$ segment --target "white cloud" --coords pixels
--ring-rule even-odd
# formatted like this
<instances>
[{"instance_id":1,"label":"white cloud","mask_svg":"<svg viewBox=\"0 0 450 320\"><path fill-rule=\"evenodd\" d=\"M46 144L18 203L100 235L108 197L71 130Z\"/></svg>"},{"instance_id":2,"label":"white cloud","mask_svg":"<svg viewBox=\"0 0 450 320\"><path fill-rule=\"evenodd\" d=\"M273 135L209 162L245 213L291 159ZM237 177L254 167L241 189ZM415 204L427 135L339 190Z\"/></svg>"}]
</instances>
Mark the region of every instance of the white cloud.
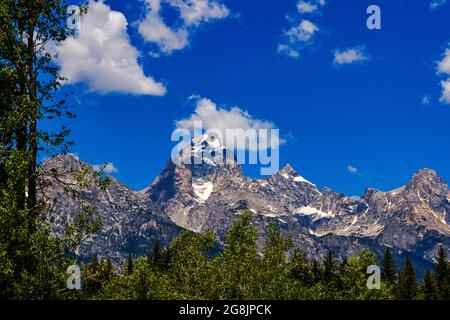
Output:
<instances>
[{"instance_id":1,"label":"white cloud","mask_svg":"<svg viewBox=\"0 0 450 320\"><path fill-rule=\"evenodd\" d=\"M297 4L297 8L298 12L303 13L311 13L315 12L318 8L319 7L315 4L307 1L304 1L300 0Z\"/></svg>"},{"instance_id":2,"label":"white cloud","mask_svg":"<svg viewBox=\"0 0 450 320\"><path fill-rule=\"evenodd\" d=\"M294 42L299 41L303 42L307 42L311 40L311 39L314 35L320 29L315 24L308 20L302 20L300 24L296 27L293 27L286 32L286 35Z\"/></svg>"},{"instance_id":3,"label":"white cloud","mask_svg":"<svg viewBox=\"0 0 450 320\"><path fill-rule=\"evenodd\" d=\"M92 166L94 170L99 172L101 171L104 173L109 174L118 173L119 171L114 165L112 162L109 162L102 165L97 164Z\"/></svg>"},{"instance_id":4,"label":"white cloud","mask_svg":"<svg viewBox=\"0 0 450 320\"><path fill-rule=\"evenodd\" d=\"M437 73L439 74L448 76L447 80L442 80L441 83L442 89L442 93L440 99L441 102L448 104L450 104L450 48L447 48L443 56L442 60L437 62Z\"/></svg>"},{"instance_id":5,"label":"white cloud","mask_svg":"<svg viewBox=\"0 0 450 320\"><path fill-rule=\"evenodd\" d=\"M359 173L359 170L355 167L351 165L349 165L348 164L347 169L351 174L355 174Z\"/></svg>"},{"instance_id":6,"label":"white cloud","mask_svg":"<svg viewBox=\"0 0 450 320\"><path fill-rule=\"evenodd\" d=\"M202 22L209 22L213 20L226 18L230 13L228 8L224 5L216 1L212 0L169 0L170 4L175 7L179 9L181 17L188 26L197 25Z\"/></svg>"},{"instance_id":7,"label":"white cloud","mask_svg":"<svg viewBox=\"0 0 450 320\"><path fill-rule=\"evenodd\" d=\"M189 42L188 38L189 34L187 30L182 27L177 30L173 30L165 24L160 14L161 5L159 0L146 0L148 11L146 18L139 23L138 29L140 33L146 41L157 44L162 53L170 53L175 50L180 50L187 46Z\"/></svg>"},{"instance_id":8,"label":"white cloud","mask_svg":"<svg viewBox=\"0 0 450 320\"><path fill-rule=\"evenodd\" d=\"M440 61L438 61L438 68L437 68L439 73L443 73L448 74L450 75L450 48L446 49L442 60Z\"/></svg>"},{"instance_id":9,"label":"white cloud","mask_svg":"<svg viewBox=\"0 0 450 320\"><path fill-rule=\"evenodd\" d=\"M448 1L446 0L432 0L434 1L430 2L430 9L433 10L434 10L440 7L446 3Z\"/></svg>"},{"instance_id":10,"label":"white cloud","mask_svg":"<svg viewBox=\"0 0 450 320\"><path fill-rule=\"evenodd\" d=\"M340 65L357 63L361 63L370 60L370 58L366 52L365 47L363 46L358 46L356 47L350 48L343 50L335 50L334 55L333 63L336 65Z\"/></svg>"},{"instance_id":11,"label":"white cloud","mask_svg":"<svg viewBox=\"0 0 450 320\"><path fill-rule=\"evenodd\" d=\"M284 31L284 42L278 45L278 53L282 54L287 55L293 58L298 58L300 55L300 51L309 45L313 42L313 38L319 30L319 26L308 20L304 19L296 26L294 26L289 29Z\"/></svg>"},{"instance_id":12,"label":"white cloud","mask_svg":"<svg viewBox=\"0 0 450 320\"><path fill-rule=\"evenodd\" d=\"M276 129L275 125L272 122L264 120L256 119L246 111L243 110L235 106L229 109L220 107L215 103L209 99L205 98L198 98L196 101L196 106L195 110L191 116L185 119L180 120L176 122L177 129L186 129L193 132L195 123L201 122L204 131L212 130L219 131L223 137L226 137L225 131L232 129L241 129L245 131L249 129L269 129ZM246 149L254 151L259 149L278 148L280 144L286 143L284 139L280 139L277 144L269 146L267 144L255 141L250 141L249 144L237 142L237 148L242 150ZM221 141L226 145L227 145L227 141Z\"/></svg>"},{"instance_id":13,"label":"white cloud","mask_svg":"<svg viewBox=\"0 0 450 320\"><path fill-rule=\"evenodd\" d=\"M90 91L104 94L112 92L127 93L138 95L153 95L162 96L167 92L163 84L157 82L151 77L145 75L142 68L137 61L139 54L138 50L131 45L127 32L127 19L121 12L115 11L101 1L90 1L88 13L82 17L80 27L75 36L66 40L61 44L52 48L57 55L57 61L61 68L61 74L68 78L68 84L81 83L86 83Z\"/></svg>"},{"instance_id":14,"label":"white cloud","mask_svg":"<svg viewBox=\"0 0 450 320\"><path fill-rule=\"evenodd\" d=\"M285 44L279 44L278 47L278 53L286 55L292 58L297 58L300 56L300 52L299 51L292 48L289 45Z\"/></svg>"},{"instance_id":15,"label":"white cloud","mask_svg":"<svg viewBox=\"0 0 450 320\"><path fill-rule=\"evenodd\" d=\"M324 0L311 0L309 1L299 0L297 4L297 11L302 14L307 14L316 12L318 10L325 5L326 1Z\"/></svg>"},{"instance_id":16,"label":"white cloud","mask_svg":"<svg viewBox=\"0 0 450 320\"><path fill-rule=\"evenodd\" d=\"M441 81L442 90L442 94L440 98L440 101L447 104L450 104L450 78L444 81Z\"/></svg>"},{"instance_id":17,"label":"white cloud","mask_svg":"<svg viewBox=\"0 0 450 320\"><path fill-rule=\"evenodd\" d=\"M146 42L155 44L161 53L165 54L169 54L176 50L180 50L189 45L189 38L191 33L202 24L225 18L230 14L229 9L224 5L214 0L145 0L147 11L146 17L138 24L138 30ZM173 23L174 27L167 25L163 18L162 14L163 6L171 7L178 11L179 15ZM158 55L158 52L150 52L154 55Z\"/></svg>"}]
</instances>

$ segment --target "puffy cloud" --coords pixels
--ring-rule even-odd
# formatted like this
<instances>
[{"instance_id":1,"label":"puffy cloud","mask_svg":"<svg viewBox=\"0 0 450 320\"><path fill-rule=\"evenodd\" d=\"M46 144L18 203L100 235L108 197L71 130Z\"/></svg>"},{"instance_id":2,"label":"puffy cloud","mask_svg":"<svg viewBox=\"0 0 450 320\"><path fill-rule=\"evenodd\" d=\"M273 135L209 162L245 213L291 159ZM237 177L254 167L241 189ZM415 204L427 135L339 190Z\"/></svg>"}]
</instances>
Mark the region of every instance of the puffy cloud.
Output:
<instances>
[{"instance_id":1,"label":"puffy cloud","mask_svg":"<svg viewBox=\"0 0 450 320\"><path fill-rule=\"evenodd\" d=\"M169 53L175 50L180 50L187 46L189 42L188 39L189 34L187 30L182 27L177 30L173 30L165 24L160 14L161 7L160 0L146 0L148 8L148 12L145 19L139 24L138 29L140 33L146 41L158 44L160 51L164 53Z\"/></svg>"},{"instance_id":2,"label":"puffy cloud","mask_svg":"<svg viewBox=\"0 0 450 320\"><path fill-rule=\"evenodd\" d=\"M292 48L287 44L279 44L277 49L278 53L288 56L292 58L297 58L300 56L300 52L297 50Z\"/></svg>"},{"instance_id":3,"label":"puffy cloud","mask_svg":"<svg viewBox=\"0 0 450 320\"><path fill-rule=\"evenodd\" d=\"M335 50L333 63L336 65L341 65L357 63L361 63L370 60L370 58L366 52L365 47L363 46L357 46L357 47L345 49L346 50Z\"/></svg>"},{"instance_id":4,"label":"puffy cloud","mask_svg":"<svg viewBox=\"0 0 450 320\"><path fill-rule=\"evenodd\" d=\"M309 42L314 35L319 29L315 24L308 20L302 20L300 24L296 27L292 27L291 29L287 30L285 34L289 37L290 41L294 42L298 41L305 42Z\"/></svg>"},{"instance_id":5,"label":"puffy cloud","mask_svg":"<svg viewBox=\"0 0 450 320\"><path fill-rule=\"evenodd\" d=\"M230 13L228 8L224 5L216 1L212 0L169 0L170 4L175 7L179 9L181 17L187 26L193 25L197 25L202 22L209 22L213 20L220 19L227 17Z\"/></svg>"},{"instance_id":6,"label":"puffy cloud","mask_svg":"<svg viewBox=\"0 0 450 320\"><path fill-rule=\"evenodd\" d=\"M165 54L169 54L174 51L183 49L188 46L190 34L203 23L207 23L216 20L226 18L230 13L228 8L224 5L214 0L145 0L147 11L146 17L138 24L138 30L146 42L155 44L161 53ZM175 9L179 12L179 16L174 23L177 27L172 27L166 24L162 16L163 5L169 6ZM152 52L155 56L159 52Z\"/></svg>"},{"instance_id":7,"label":"puffy cloud","mask_svg":"<svg viewBox=\"0 0 450 320\"><path fill-rule=\"evenodd\" d=\"M180 120L176 122L177 129L185 129L194 132L196 123L201 123L203 131L213 130L213 132L219 132L224 139L223 143L227 147L226 134L226 130L236 130L233 132L240 134L236 145L237 149L243 150L247 149L252 151L271 148L277 148L286 141L282 139L269 145L270 136L267 141L260 141L259 143L254 139L249 139L248 144L245 141L249 129L253 129L257 130L262 129L276 129L275 125L269 121L256 119L246 111L235 106L228 109L220 107L208 98L196 98L196 106L195 110L191 116L185 119Z\"/></svg>"},{"instance_id":8,"label":"puffy cloud","mask_svg":"<svg viewBox=\"0 0 450 320\"><path fill-rule=\"evenodd\" d=\"M293 58L299 58L301 50L309 45L313 42L313 38L319 30L319 26L308 20L304 19L296 26L294 26L287 30L283 31L284 42L278 45L278 53L282 54L287 55Z\"/></svg>"},{"instance_id":9,"label":"puffy cloud","mask_svg":"<svg viewBox=\"0 0 450 320\"><path fill-rule=\"evenodd\" d=\"M299 0L297 4L297 11L302 14L307 14L316 12L318 10L325 5L325 0L315 0L309 1Z\"/></svg>"},{"instance_id":10,"label":"puffy cloud","mask_svg":"<svg viewBox=\"0 0 450 320\"><path fill-rule=\"evenodd\" d=\"M318 8L316 4L309 2L300 0L297 4L297 8L298 12L303 13L311 13L315 12Z\"/></svg>"},{"instance_id":11,"label":"puffy cloud","mask_svg":"<svg viewBox=\"0 0 450 320\"><path fill-rule=\"evenodd\" d=\"M437 72L438 74L442 74L448 76L447 80L442 80L441 83L442 89L442 93L440 99L441 102L445 103L450 104L450 48L447 48L443 56L442 60L437 62Z\"/></svg>"},{"instance_id":12,"label":"puffy cloud","mask_svg":"<svg viewBox=\"0 0 450 320\"><path fill-rule=\"evenodd\" d=\"M355 174L359 173L359 172L358 168L355 167L351 165L349 165L348 164L347 169L351 174Z\"/></svg>"},{"instance_id":13,"label":"puffy cloud","mask_svg":"<svg viewBox=\"0 0 450 320\"><path fill-rule=\"evenodd\" d=\"M312 45L316 40L315 38L320 30L319 26L315 22L302 18L306 15L311 15L320 12L322 8L326 5L326 0L298 0L296 13L287 15L287 19L291 24L290 28L283 30L282 39L281 43L278 44L277 49L278 53L293 58L299 58L302 52Z\"/></svg>"},{"instance_id":14,"label":"puffy cloud","mask_svg":"<svg viewBox=\"0 0 450 320\"><path fill-rule=\"evenodd\" d=\"M90 91L104 94L112 92L125 93L140 95L154 95L161 96L166 93L166 89L162 83L157 82L151 77L145 75L143 70L137 61L139 54L138 50L131 45L127 32L128 19L121 13L112 9L102 1L96 2L91 0L88 13L82 17L80 27L75 36L68 39L51 49L57 54L57 61L61 68L61 74L67 78L69 84L80 83L86 83Z\"/></svg>"},{"instance_id":15,"label":"puffy cloud","mask_svg":"<svg viewBox=\"0 0 450 320\"><path fill-rule=\"evenodd\" d=\"M450 75L450 48L449 48L447 49L446 49L442 60L437 62L439 63L438 64L437 69L439 73L445 73Z\"/></svg>"},{"instance_id":16,"label":"puffy cloud","mask_svg":"<svg viewBox=\"0 0 450 320\"><path fill-rule=\"evenodd\" d=\"M432 0L434 1L430 2L430 9L433 10L434 10L440 7L446 3L448 1L446 0Z\"/></svg>"}]
</instances>

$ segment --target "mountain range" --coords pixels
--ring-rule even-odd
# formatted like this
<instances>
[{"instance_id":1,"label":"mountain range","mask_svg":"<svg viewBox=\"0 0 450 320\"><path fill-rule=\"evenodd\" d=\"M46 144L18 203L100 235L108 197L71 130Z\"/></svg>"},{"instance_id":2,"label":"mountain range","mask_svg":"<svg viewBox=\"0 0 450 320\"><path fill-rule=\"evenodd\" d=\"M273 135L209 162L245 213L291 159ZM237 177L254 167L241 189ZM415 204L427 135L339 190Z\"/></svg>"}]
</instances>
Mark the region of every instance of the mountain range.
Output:
<instances>
[{"instance_id":1,"label":"mountain range","mask_svg":"<svg viewBox=\"0 0 450 320\"><path fill-rule=\"evenodd\" d=\"M253 212L253 221L259 230L263 241L266 226L276 221L286 235L291 235L295 246L304 250L310 258L321 258L328 249L341 258L354 255L368 247L381 257L386 247L390 247L398 261L407 255L415 262L419 273L430 266L439 245L443 245L448 252L450 248L450 193L447 183L431 169L424 169L416 173L407 184L395 190L385 192L370 188L360 197L349 197L326 188L320 189L313 183L305 179L288 164L275 174L265 179L250 179L245 176L241 167L226 148L220 145L214 136L204 135L195 138L187 148L183 149L178 158L169 160L157 178L144 190L136 192L111 176L105 188L91 183L80 187L79 178L81 172L94 173L94 167L68 154L54 157L42 163L41 195L48 205L47 218L55 234L60 235L67 226L85 206L92 206L94 217L101 217L103 222L99 231L83 240L75 252L83 259L88 259L96 254L100 257L109 257L115 265L120 266L129 254L136 256L149 254L156 240L164 246L169 244L183 228L195 232L216 231L219 243L223 243L225 234L235 220L246 210ZM220 151L211 159L195 164L184 164L186 157L199 157L211 146Z\"/></svg>"}]
</instances>

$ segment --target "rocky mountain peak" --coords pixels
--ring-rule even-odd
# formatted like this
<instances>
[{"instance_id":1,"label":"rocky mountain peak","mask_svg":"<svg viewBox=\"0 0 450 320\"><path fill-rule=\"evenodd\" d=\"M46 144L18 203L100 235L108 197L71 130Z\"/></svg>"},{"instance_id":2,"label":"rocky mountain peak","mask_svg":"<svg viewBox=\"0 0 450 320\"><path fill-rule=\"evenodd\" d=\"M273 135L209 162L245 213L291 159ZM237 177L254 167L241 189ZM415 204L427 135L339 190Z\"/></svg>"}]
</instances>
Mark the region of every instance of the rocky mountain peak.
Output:
<instances>
[{"instance_id":1,"label":"rocky mountain peak","mask_svg":"<svg viewBox=\"0 0 450 320\"><path fill-rule=\"evenodd\" d=\"M291 175L296 175L297 173L293 167L292 167L290 163L288 163L278 172L283 173L285 173Z\"/></svg>"},{"instance_id":2,"label":"rocky mountain peak","mask_svg":"<svg viewBox=\"0 0 450 320\"><path fill-rule=\"evenodd\" d=\"M379 192L381 192L378 189L374 188L366 188L365 194L364 194L363 198L368 199L369 199Z\"/></svg>"},{"instance_id":3,"label":"rocky mountain peak","mask_svg":"<svg viewBox=\"0 0 450 320\"><path fill-rule=\"evenodd\" d=\"M419 194L420 197L426 198L430 196L435 197L433 196L447 197L449 192L447 183L441 178L437 174L434 170L428 169L423 169L418 172L414 174L411 180L405 187L405 191L411 194Z\"/></svg>"},{"instance_id":4,"label":"rocky mountain peak","mask_svg":"<svg viewBox=\"0 0 450 320\"><path fill-rule=\"evenodd\" d=\"M43 159L41 167L46 167L50 168L57 167L79 167L83 165L85 165L78 157L72 154L68 153L69 154L61 154L47 159Z\"/></svg>"},{"instance_id":5,"label":"rocky mountain peak","mask_svg":"<svg viewBox=\"0 0 450 320\"><path fill-rule=\"evenodd\" d=\"M418 172L414 174L411 180L408 184L407 187L411 188L415 188L423 186L436 186L445 184L445 182L438 176L434 170L428 169L423 169Z\"/></svg>"},{"instance_id":6,"label":"rocky mountain peak","mask_svg":"<svg viewBox=\"0 0 450 320\"><path fill-rule=\"evenodd\" d=\"M313 183L305 179L305 178L298 174L298 173L288 162L282 169L277 172L275 176L277 177L281 177L287 180L291 180L298 183L304 183L316 187Z\"/></svg>"},{"instance_id":7,"label":"rocky mountain peak","mask_svg":"<svg viewBox=\"0 0 450 320\"><path fill-rule=\"evenodd\" d=\"M216 166L235 165L236 161L233 152L227 149L223 143L219 139L215 134L206 133L205 134L199 135L193 138L190 142L183 145L180 149L178 155L172 158L173 162L178 165L206 165L216 167Z\"/></svg>"}]
</instances>

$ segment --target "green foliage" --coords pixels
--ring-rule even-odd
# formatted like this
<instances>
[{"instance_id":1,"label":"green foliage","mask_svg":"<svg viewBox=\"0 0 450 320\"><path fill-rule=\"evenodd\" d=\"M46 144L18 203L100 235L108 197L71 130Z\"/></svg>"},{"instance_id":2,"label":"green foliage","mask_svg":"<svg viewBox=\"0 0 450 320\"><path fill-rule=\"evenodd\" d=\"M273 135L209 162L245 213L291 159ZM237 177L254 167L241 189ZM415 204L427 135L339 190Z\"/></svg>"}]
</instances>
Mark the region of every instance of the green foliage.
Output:
<instances>
[{"instance_id":1,"label":"green foliage","mask_svg":"<svg viewBox=\"0 0 450 320\"><path fill-rule=\"evenodd\" d=\"M269 225L265 231L265 243L258 245L259 235L252 221L251 213L246 212L234 223L227 236L222 251L212 254L211 250L216 247L216 237L213 233L197 234L185 231L170 245L162 250L156 243L150 257L133 260L133 273L125 272L106 284L95 297L101 299L273 299L393 299L389 287L383 282L380 290L369 290L366 285L368 275L366 273L367 267L376 263L376 256L369 250L365 250L361 254L341 263L329 252L321 263L316 260L310 261L304 252L298 249L292 250L292 239L284 236L277 224Z\"/></svg>"},{"instance_id":2,"label":"green foliage","mask_svg":"<svg viewBox=\"0 0 450 320\"><path fill-rule=\"evenodd\" d=\"M434 275L437 286L436 297L437 299L446 300L450 300L450 266L444 249L442 245L438 248L438 253L435 260L436 260Z\"/></svg>"},{"instance_id":3,"label":"green foliage","mask_svg":"<svg viewBox=\"0 0 450 320\"><path fill-rule=\"evenodd\" d=\"M418 292L418 286L416 280L416 274L411 261L408 257L407 259L406 257L404 270L400 273L399 277L399 281L397 291L397 298L403 300L411 300L415 298Z\"/></svg>"},{"instance_id":4,"label":"green foliage","mask_svg":"<svg viewBox=\"0 0 450 320\"><path fill-rule=\"evenodd\" d=\"M437 292L436 283L431 272L429 271L425 272L423 287L422 289L423 293L423 299L428 300L435 300L437 297Z\"/></svg>"},{"instance_id":5,"label":"green foliage","mask_svg":"<svg viewBox=\"0 0 450 320\"><path fill-rule=\"evenodd\" d=\"M60 75L51 53L45 50L48 43L58 44L73 33L65 25L68 15L64 0L0 0L0 24L2 28L0 35L0 299L70 299L79 297L78 293L66 289L66 268L75 262L67 256L68 249L76 245L82 234L89 232L85 218L81 213L77 216L73 225L67 232L67 236L74 236L73 241L57 238L52 235L45 219L46 202L38 194L43 175L39 167L39 158L44 154L51 155L57 152L65 152L71 144L66 138L70 131L59 121L60 128L55 131L43 130L39 123L44 120L72 118L73 114L67 110L64 99L60 99L61 94L57 93L64 79ZM58 127L56 123L51 127Z\"/></svg>"},{"instance_id":6,"label":"green foliage","mask_svg":"<svg viewBox=\"0 0 450 320\"><path fill-rule=\"evenodd\" d=\"M114 279L114 269L109 259L99 261L98 257L95 255L89 263L85 265L82 271L83 279L82 286L83 290L84 298L91 298L98 294L103 287Z\"/></svg>"},{"instance_id":7,"label":"green foliage","mask_svg":"<svg viewBox=\"0 0 450 320\"><path fill-rule=\"evenodd\" d=\"M381 267L382 271L382 279L388 284L392 286L396 285L398 278L397 272L394 260L391 249L387 247L383 258Z\"/></svg>"}]
</instances>

